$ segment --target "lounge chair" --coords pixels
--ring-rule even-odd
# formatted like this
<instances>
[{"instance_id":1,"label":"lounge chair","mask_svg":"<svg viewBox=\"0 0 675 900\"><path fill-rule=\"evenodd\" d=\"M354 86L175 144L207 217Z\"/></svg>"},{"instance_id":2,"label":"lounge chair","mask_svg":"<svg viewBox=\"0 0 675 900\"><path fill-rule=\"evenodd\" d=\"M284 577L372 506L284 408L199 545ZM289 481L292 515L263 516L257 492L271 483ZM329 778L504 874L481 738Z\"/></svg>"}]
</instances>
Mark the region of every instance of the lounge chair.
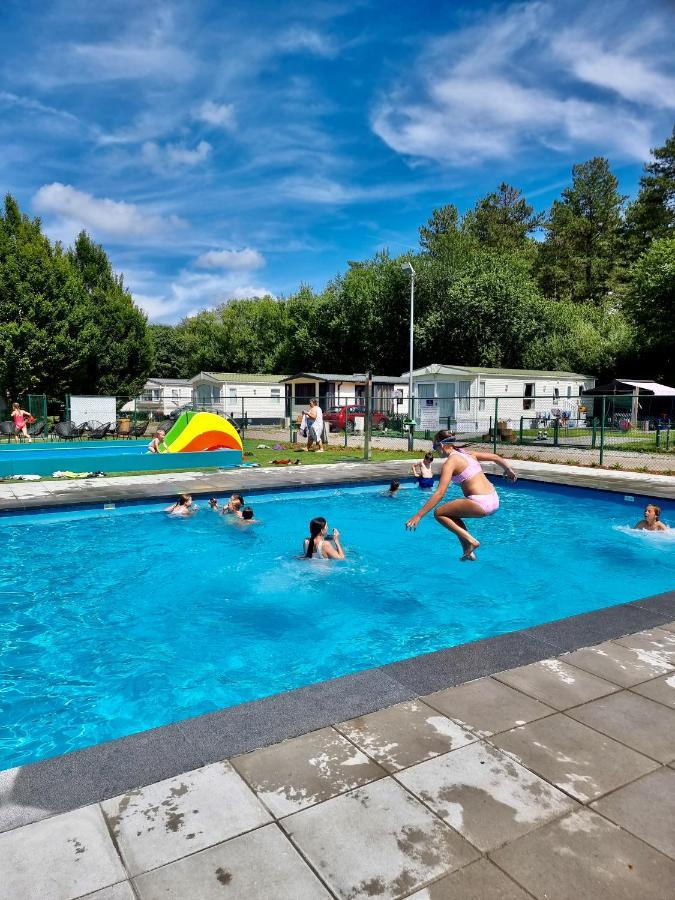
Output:
<instances>
[{"instance_id":1,"label":"lounge chair","mask_svg":"<svg viewBox=\"0 0 675 900\"><path fill-rule=\"evenodd\" d=\"M148 421L144 421L136 424L132 426L129 433L130 437L139 438L145 436L146 431L148 427Z\"/></svg>"},{"instance_id":2,"label":"lounge chair","mask_svg":"<svg viewBox=\"0 0 675 900\"><path fill-rule=\"evenodd\" d=\"M6 421L4 422L0 422L0 435L7 436L8 443L12 437L16 436L16 429L14 423L10 421Z\"/></svg>"},{"instance_id":3,"label":"lounge chair","mask_svg":"<svg viewBox=\"0 0 675 900\"><path fill-rule=\"evenodd\" d=\"M61 439L66 440L70 440L81 437L84 426L77 426L71 421L63 421L54 424L53 432Z\"/></svg>"},{"instance_id":4,"label":"lounge chair","mask_svg":"<svg viewBox=\"0 0 675 900\"><path fill-rule=\"evenodd\" d=\"M93 428L89 427L88 429L90 439L94 439L99 440L103 439L107 434L109 430L111 422L107 422L109 423L99 424ZM88 423L90 425L94 423Z\"/></svg>"},{"instance_id":5,"label":"lounge chair","mask_svg":"<svg viewBox=\"0 0 675 900\"><path fill-rule=\"evenodd\" d=\"M34 438L44 435L45 437L49 434L48 423L44 418L42 421L37 421L28 427L28 431L31 437Z\"/></svg>"}]
</instances>

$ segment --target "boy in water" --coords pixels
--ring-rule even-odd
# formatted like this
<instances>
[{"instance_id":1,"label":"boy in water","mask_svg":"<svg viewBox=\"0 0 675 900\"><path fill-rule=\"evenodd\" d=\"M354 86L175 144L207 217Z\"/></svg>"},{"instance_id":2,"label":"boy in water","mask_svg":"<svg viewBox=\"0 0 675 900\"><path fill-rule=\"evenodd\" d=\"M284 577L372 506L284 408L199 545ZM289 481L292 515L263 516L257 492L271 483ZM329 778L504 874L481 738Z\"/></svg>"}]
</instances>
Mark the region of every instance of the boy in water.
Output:
<instances>
[{"instance_id":1,"label":"boy in water","mask_svg":"<svg viewBox=\"0 0 675 900\"><path fill-rule=\"evenodd\" d=\"M644 517L640 522L636 524L635 528L640 530L657 531L668 531L668 526L660 520L661 508L653 504L648 504L645 508L644 513Z\"/></svg>"},{"instance_id":2,"label":"boy in water","mask_svg":"<svg viewBox=\"0 0 675 900\"><path fill-rule=\"evenodd\" d=\"M400 487L400 482L397 480L392 480L388 491L386 492L385 496L392 497L396 496Z\"/></svg>"},{"instance_id":3,"label":"boy in water","mask_svg":"<svg viewBox=\"0 0 675 900\"><path fill-rule=\"evenodd\" d=\"M227 504L223 509L222 514L225 515L229 514L237 516L238 518L242 518L242 510L244 506L244 497L239 493L233 493L230 498Z\"/></svg>"}]
</instances>

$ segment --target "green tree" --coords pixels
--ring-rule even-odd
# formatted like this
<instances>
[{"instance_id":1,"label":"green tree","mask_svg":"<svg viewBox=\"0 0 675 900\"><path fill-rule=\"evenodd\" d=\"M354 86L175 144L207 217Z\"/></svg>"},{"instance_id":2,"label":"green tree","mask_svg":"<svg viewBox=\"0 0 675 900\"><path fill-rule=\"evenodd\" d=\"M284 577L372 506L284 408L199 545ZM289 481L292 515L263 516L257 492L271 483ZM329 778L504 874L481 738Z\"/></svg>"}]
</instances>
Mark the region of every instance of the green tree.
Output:
<instances>
[{"instance_id":1,"label":"green tree","mask_svg":"<svg viewBox=\"0 0 675 900\"><path fill-rule=\"evenodd\" d=\"M151 374L156 377L165 378L188 378L195 373L189 371L185 337L183 329L180 325L154 324L148 324L148 332L152 342L155 362Z\"/></svg>"},{"instance_id":2,"label":"green tree","mask_svg":"<svg viewBox=\"0 0 675 900\"><path fill-rule=\"evenodd\" d=\"M76 367L72 372L70 390L74 393L79 392L137 396L154 365L154 350L145 315L133 302L131 295L125 288L122 277L115 274L103 248L92 241L85 232L80 232L68 256L80 278L83 292L81 300L72 313L79 326Z\"/></svg>"},{"instance_id":3,"label":"green tree","mask_svg":"<svg viewBox=\"0 0 675 900\"><path fill-rule=\"evenodd\" d=\"M53 246L42 233L39 219L30 219L21 213L15 199L7 194L0 222L0 385L5 395L14 400L28 393L45 393L52 399L62 399L76 367L76 325L71 313L81 299L81 281L59 245Z\"/></svg>"},{"instance_id":4,"label":"green tree","mask_svg":"<svg viewBox=\"0 0 675 900\"><path fill-rule=\"evenodd\" d=\"M477 202L474 209L465 215L462 224L463 229L474 236L482 246L501 252L523 251L527 248L529 235L543 223L544 213L534 213L534 209L523 196L522 191L503 182L496 192L492 192Z\"/></svg>"},{"instance_id":5,"label":"green tree","mask_svg":"<svg viewBox=\"0 0 675 900\"><path fill-rule=\"evenodd\" d=\"M563 191L561 200L554 201L546 224L547 236L539 252L537 268L540 284L545 295L557 299L569 298L576 302L599 302L611 292L618 283L620 272L619 252L622 226L621 211L624 198L619 192L617 179L610 170L608 160L597 156L588 162L573 166L573 184Z\"/></svg>"},{"instance_id":6,"label":"green tree","mask_svg":"<svg viewBox=\"0 0 675 900\"><path fill-rule=\"evenodd\" d=\"M437 253L442 245L445 238L456 234L459 230L459 216L457 208L452 203L434 210L426 225L419 227L419 235L420 245L423 251L432 254Z\"/></svg>"},{"instance_id":7,"label":"green tree","mask_svg":"<svg viewBox=\"0 0 675 900\"><path fill-rule=\"evenodd\" d=\"M625 242L626 254L629 261L635 261L640 254L647 250L651 242L656 239L672 237L675 232L675 125L672 133L663 146L651 150L653 159L645 165L638 196L635 201L628 206L625 224Z\"/></svg>"},{"instance_id":8,"label":"green tree","mask_svg":"<svg viewBox=\"0 0 675 900\"><path fill-rule=\"evenodd\" d=\"M675 342L673 338L675 331L675 238L654 241L646 253L641 256L632 269L624 304L626 312L633 324L637 338L637 345L640 349L641 372L671 384L675 383Z\"/></svg>"}]
</instances>

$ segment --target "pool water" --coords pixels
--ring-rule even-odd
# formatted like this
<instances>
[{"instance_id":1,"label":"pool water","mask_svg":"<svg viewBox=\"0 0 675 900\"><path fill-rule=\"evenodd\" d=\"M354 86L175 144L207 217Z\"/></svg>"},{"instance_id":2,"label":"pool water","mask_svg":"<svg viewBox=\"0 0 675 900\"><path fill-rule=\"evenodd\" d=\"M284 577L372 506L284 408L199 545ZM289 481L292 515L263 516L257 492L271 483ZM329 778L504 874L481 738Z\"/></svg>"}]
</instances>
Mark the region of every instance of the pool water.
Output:
<instances>
[{"instance_id":1,"label":"pool water","mask_svg":"<svg viewBox=\"0 0 675 900\"><path fill-rule=\"evenodd\" d=\"M513 486L497 481L502 506L495 516L476 522L473 531L482 542L477 563L459 563L460 545L428 515L415 533L406 532L404 522L419 506L423 494L411 485L390 500L377 485L250 496L259 524L243 527L204 508L190 520L168 519L157 504L116 509L32 514L0 519L4 551L0 565L0 768L17 765L266 695L410 656L673 589L675 534L649 534L624 528L641 519L643 497L629 503L620 495L519 482ZM348 558L344 564L296 559L310 518L322 514L341 531ZM663 503L663 519L675 521L675 504Z\"/></svg>"}]
</instances>

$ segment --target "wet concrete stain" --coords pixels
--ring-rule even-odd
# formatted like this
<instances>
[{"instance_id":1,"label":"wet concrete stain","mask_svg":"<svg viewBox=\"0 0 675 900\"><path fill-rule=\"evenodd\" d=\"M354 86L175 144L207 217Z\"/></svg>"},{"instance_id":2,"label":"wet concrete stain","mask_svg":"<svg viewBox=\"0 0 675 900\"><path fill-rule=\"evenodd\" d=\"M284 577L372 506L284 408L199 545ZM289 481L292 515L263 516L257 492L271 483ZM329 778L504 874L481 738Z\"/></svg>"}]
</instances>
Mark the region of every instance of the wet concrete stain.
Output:
<instances>
[{"instance_id":1,"label":"wet concrete stain","mask_svg":"<svg viewBox=\"0 0 675 900\"><path fill-rule=\"evenodd\" d=\"M219 883L224 886L229 885L232 880L232 874L221 867L218 867L215 871L216 878Z\"/></svg>"},{"instance_id":2,"label":"wet concrete stain","mask_svg":"<svg viewBox=\"0 0 675 900\"><path fill-rule=\"evenodd\" d=\"M189 789L187 785L182 782L179 786L170 788L170 793L172 797L178 797L183 796L187 793Z\"/></svg>"},{"instance_id":3,"label":"wet concrete stain","mask_svg":"<svg viewBox=\"0 0 675 900\"><path fill-rule=\"evenodd\" d=\"M74 851L76 856L80 856L86 852L86 846L81 843L77 838L70 838L67 842L74 845ZM78 858L75 862L79 862Z\"/></svg>"},{"instance_id":4,"label":"wet concrete stain","mask_svg":"<svg viewBox=\"0 0 675 900\"><path fill-rule=\"evenodd\" d=\"M396 838L397 847L408 857L426 866L433 868L441 862L441 855L437 846L435 846L440 831L445 827L439 821L438 825L434 825L433 834L419 828L411 827L404 827L400 836Z\"/></svg>"}]
</instances>

